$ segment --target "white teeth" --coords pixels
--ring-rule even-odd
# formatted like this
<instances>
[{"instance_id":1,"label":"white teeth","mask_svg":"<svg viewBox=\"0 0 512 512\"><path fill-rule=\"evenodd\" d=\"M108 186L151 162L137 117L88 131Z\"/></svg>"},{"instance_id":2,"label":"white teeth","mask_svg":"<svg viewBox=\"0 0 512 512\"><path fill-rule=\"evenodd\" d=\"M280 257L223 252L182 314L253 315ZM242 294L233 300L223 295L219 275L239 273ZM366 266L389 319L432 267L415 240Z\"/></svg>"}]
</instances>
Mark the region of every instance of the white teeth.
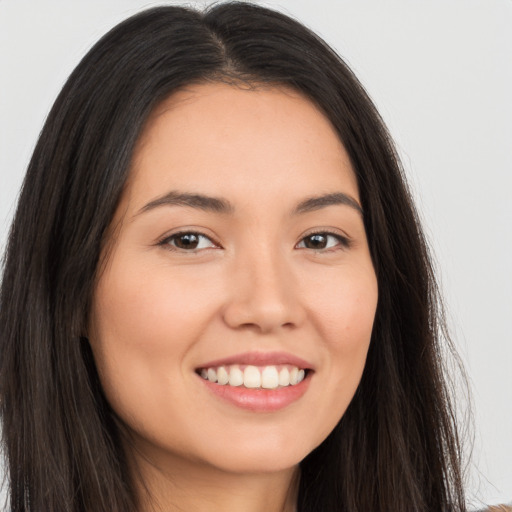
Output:
<instances>
[{"instance_id":1,"label":"white teeth","mask_svg":"<svg viewBox=\"0 0 512 512\"><path fill-rule=\"evenodd\" d=\"M202 378L209 381L220 385L241 386L251 389L263 388L264 389L274 389L281 387L293 386L305 379L306 371L294 366L284 365L259 367L252 365L245 366L243 372L238 365L230 365L229 367L221 366L217 368L205 368L201 369L200 374Z\"/></svg>"},{"instance_id":2,"label":"white teeth","mask_svg":"<svg viewBox=\"0 0 512 512\"><path fill-rule=\"evenodd\" d=\"M279 385L282 386L289 386L290 384L290 377L288 368L284 367L279 373Z\"/></svg>"},{"instance_id":3,"label":"white teeth","mask_svg":"<svg viewBox=\"0 0 512 512\"><path fill-rule=\"evenodd\" d=\"M244 373L244 386L247 388L257 388L261 387L261 376L260 372L257 367L249 365L245 368Z\"/></svg>"},{"instance_id":4,"label":"white teeth","mask_svg":"<svg viewBox=\"0 0 512 512\"><path fill-rule=\"evenodd\" d=\"M223 367L219 367L217 371L217 380L219 384L224 385L228 383L229 381L229 375L225 368Z\"/></svg>"},{"instance_id":5,"label":"white teeth","mask_svg":"<svg viewBox=\"0 0 512 512\"><path fill-rule=\"evenodd\" d=\"M232 386L240 386L244 384L244 377L242 372L239 368L239 367L235 365L230 368L229 377L229 385Z\"/></svg>"},{"instance_id":6,"label":"white teeth","mask_svg":"<svg viewBox=\"0 0 512 512\"><path fill-rule=\"evenodd\" d=\"M275 366L266 366L261 375L261 387L267 389L274 389L278 387L279 383L279 376L277 370Z\"/></svg>"}]
</instances>

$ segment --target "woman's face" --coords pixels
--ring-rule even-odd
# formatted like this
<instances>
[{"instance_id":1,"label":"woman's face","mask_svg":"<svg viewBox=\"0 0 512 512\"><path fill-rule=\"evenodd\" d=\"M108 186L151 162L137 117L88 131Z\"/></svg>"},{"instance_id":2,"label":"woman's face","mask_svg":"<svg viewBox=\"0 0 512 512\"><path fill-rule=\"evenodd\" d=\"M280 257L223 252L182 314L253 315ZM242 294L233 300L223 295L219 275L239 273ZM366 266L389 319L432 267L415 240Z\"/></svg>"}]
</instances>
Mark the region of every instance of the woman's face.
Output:
<instances>
[{"instance_id":1,"label":"woman's face","mask_svg":"<svg viewBox=\"0 0 512 512\"><path fill-rule=\"evenodd\" d=\"M361 213L357 183L348 156L330 123L311 102L290 89L261 87L249 90L223 84L202 84L177 92L154 111L137 145L129 182L113 222L108 258L95 288L89 336L101 381L109 403L130 432L138 452L158 466L183 462L235 472L267 472L293 467L325 439L343 415L361 379L371 335L378 292Z\"/></svg>"}]
</instances>

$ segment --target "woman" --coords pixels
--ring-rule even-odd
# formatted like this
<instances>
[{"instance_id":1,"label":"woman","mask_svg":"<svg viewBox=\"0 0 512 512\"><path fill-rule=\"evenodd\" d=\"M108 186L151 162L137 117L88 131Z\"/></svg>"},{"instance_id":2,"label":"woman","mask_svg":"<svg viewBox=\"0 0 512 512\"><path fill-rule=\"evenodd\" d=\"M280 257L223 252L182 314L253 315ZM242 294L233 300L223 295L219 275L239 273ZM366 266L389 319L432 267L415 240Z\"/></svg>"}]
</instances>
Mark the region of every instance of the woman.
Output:
<instances>
[{"instance_id":1,"label":"woman","mask_svg":"<svg viewBox=\"0 0 512 512\"><path fill-rule=\"evenodd\" d=\"M460 448L442 368L437 290L425 242L390 138L366 93L340 58L312 33L286 16L248 4L221 4L203 13L176 7L157 8L130 18L107 34L87 55L72 74L51 111L29 166L9 240L1 294L1 384L3 432L7 458L11 510L128 511L171 510L359 511L465 510L460 464Z\"/></svg>"}]
</instances>

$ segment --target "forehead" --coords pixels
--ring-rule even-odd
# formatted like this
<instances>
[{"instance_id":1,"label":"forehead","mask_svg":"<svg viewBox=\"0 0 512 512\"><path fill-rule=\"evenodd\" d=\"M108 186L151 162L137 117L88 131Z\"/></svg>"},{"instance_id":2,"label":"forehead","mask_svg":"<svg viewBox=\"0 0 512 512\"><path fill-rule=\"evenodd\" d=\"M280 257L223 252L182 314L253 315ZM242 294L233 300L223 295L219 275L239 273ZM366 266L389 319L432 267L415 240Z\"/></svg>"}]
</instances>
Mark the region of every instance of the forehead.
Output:
<instances>
[{"instance_id":1,"label":"forehead","mask_svg":"<svg viewBox=\"0 0 512 512\"><path fill-rule=\"evenodd\" d=\"M357 182L348 156L333 126L326 117L309 99L289 88L261 86L247 88L219 83L210 83L190 86L173 94L158 106L149 117L135 150L129 183L130 195L138 201L160 195L169 189L188 190L220 196L227 194L263 198L283 198L298 195L311 195L311 191L324 193L341 190L358 198Z\"/></svg>"}]
</instances>

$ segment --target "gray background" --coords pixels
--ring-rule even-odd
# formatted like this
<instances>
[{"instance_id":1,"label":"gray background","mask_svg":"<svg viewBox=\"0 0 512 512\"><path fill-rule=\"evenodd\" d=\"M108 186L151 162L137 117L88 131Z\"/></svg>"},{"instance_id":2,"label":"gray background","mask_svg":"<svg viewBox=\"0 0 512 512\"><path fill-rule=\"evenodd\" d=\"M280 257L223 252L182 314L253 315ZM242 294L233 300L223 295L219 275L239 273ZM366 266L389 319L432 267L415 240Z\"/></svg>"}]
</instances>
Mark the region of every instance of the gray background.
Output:
<instances>
[{"instance_id":1,"label":"gray background","mask_svg":"<svg viewBox=\"0 0 512 512\"><path fill-rule=\"evenodd\" d=\"M355 71L375 101L397 143L433 248L448 308L451 331L469 373L474 403L475 437L472 461L469 467L468 490L473 504L512 501L512 337L510 323L512 315L512 0L431 0L427 3L411 0L277 0L258 3L281 9L303 21L333 45ZM80 1L35 0L0 0L0 248L2 253L22 176L47 112L69 73L92 44L115 23L144 8L164 3L136 0ZM466 411L466 397L460 392L460 410ZM203 5L210 2L188 2L188 5Z\"/></svg>"}]
</instances>

